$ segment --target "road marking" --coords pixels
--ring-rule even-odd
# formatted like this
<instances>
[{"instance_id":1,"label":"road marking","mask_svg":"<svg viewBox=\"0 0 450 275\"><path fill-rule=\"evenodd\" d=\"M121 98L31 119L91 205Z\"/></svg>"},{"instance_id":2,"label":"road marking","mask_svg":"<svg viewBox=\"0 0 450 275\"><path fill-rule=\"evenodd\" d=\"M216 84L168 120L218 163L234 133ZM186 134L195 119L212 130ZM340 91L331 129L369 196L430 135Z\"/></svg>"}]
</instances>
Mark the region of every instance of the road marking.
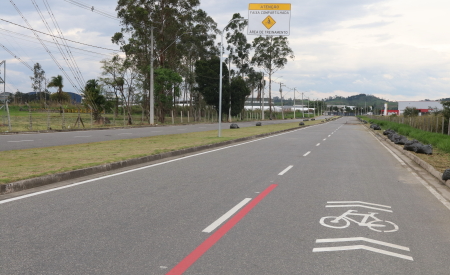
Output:
<instances>
[{"instance_id":1,"label":"road marking","mask_svg":"<svg viewBox=\"0 0 450 275\"><path fill-rule=\"evenodd\" d=\"M74 138L78 138L81 137L79 138L88 137L92 137L90 136L74 136Z\"/></svg>"},{"instance_id":2,"label":"road marking","mask_svg":"<svg viewBox=\"0 0 450 275\"><path fill-rule=\"evenodd\" d=\"M20 140L18 141L7 141L10 142L32 142L35 140Z\"/></svg>"},{"instance_id":3,"label":"road marking","mask_svg":"<svg viewBox=\"0 0 450 275\"><path fill-rule=\"evenodd\" d=\"M293 167L293 165L291 165L289 166L281 172L277 175L283 175Z\"/></svg>"},{"instance_id":4,"label":"road marking","mask_svg":"<svg viewBox=\"0 0 450 275\"><path fill-rule=\"evenodd\" d=\"M306 156L310 154L312 152L310 151L309 151L302 156Z\"/></svg>"},{"instance_id":5,"label":"road marking","mask_svg":"<svg viewBox=\"0 0 450 275\"><path fill-rule=\"evenodd\" d=\"M431 186L414 172L410 171L420 183L441 202L444 206L450 210L450 202L448 201L441 195ZM386 146L377 138L375 136L373 133L369 132L383 147L401 163L401 165L406 167L406 163L402 160L391 150Z\"/></svg>"},{"instance_id":6,"label":"road marking","mask_svg":"<svg viewBox=\"0 0 450 275\"><path fill-rule=\"evenodd\" d=\"M391 210L381 208L373 207L365 205L353 204L348 204L346 205L326 205L325 207L333 208L344 207L358 207L371 209L383 211L388 212L394 212Z\"/></svg>"},{"instance_id":7,"label":"road marking","mask_svg":"<svg viewBox=\"0 0 450 275\"><path fill-rule=\"evenodd\" d=\"M205 228L202 232L209 233L213 231L221 224L229 218L241 208L251 200L251 198L245 198L244 200L239 203L223 215L218 219L212 223L212 224Z\"/></svg>"},{"instance_id":8,"label":"road marking","mask_svg":"<svg viewBox=\"0 0 450 275\"><path fill-rule=\"evenodd\" d=\"M377 206L389 208L391 208L391 206L388 206L379 204L371 203L360 201L328 201L326 202L330 204L337 203L335 204L340 203L356 203L372 205Z\"/></svg>"},{"instance_id":9,"label":"road marking","mask_svg":"<svg viewBox=\"0 0 450 275\"><path fill-rule=\"evenodd\" d=\"M355 246L350 246L330 247L315 248L314 247L313 252L329 252L338 251L353 250L357 250L361 249L370 251L386 255L400 258L408 260L413 261L413 258L409 256L397 253L391 252L386 250L378 249L373 247L362 245L353 245Z\"/></svg>"},{"instance_id":10,"label":"road marking","mask_svg":"<svg viewBox=\"0 0 450 275\"><path fill-rule=\"evenodd\" d=\"M150 131L153 132L163 132L161 131Z\"/></svg>"},{"instance_id":11,"label":"road marking","mask_svg":"<svg viewBox=\"0 0 450 275\"><path fill-rule=\"evenodd\" d=\"M317 144L315 145L318 146L321 144L319 143Z\"/></svg>"},{"instance_id":12,"label":"road marking","mask_svg":"<svg viewBox=\"0 0 450 275\"><path fill-rule=\"evenodd\" d=\"M259 141L276 137L296 132L305 130L314 127L318 127L322 124L318 124L312 126L278 134L265 137L262 138L236 144L219 148L199 153L170 160L137 168L100 177L88 180L83 181L68 185L54 188L33 193L4 200L0 200L0 204L2 204L22 199L39 195L51 192L73 187L84 184L113 177L126 174L145 169L147 169L166 164L198 156L215 152L221 151L227 149L244 145Z\"/></svg>"},{"instance_id":13,"label":"road marking","mask_svg":"<svg viewBox=\"0 0 450 275\"><path fill-rule=\"evenodd\" d=\"M323 139L323 141L327 140L325 139L327 138Z\"/></svg>"},{"instance_id":14,"label":"road marking","mask_svg":"<svg viewBox=\"0 0 450 275\"><path fill-rule=\"evenodd\" d=\"M198 127L201 128L208 128L206 127Z\"/></svg>"},{"instance_id":15,"label":"road marking","mask_svg":"<svg viewBox=\"0 0 450 275\"><path fill-rule=\"evenodd\" d=\"M321 243L340 242L344 242L359 241L363 241L386 246L406 251L410 251L411 250L407 247L394 244L376 240L363 237L352 237L350 238L336 238L322 239L318 239L317 238L316 243Z\"/></svg>"},{"instance_id":16,"label":"road marking","mask_svg":"<svg viewBox=\"0 0 450 275\"><path fill-rule=\"evenodd\" d=\"M328 135L328 137L331 137L331 135Z\"/></svg>"},{"instance_id":17,"label":"road marking","mask_svg":"<svg viewBox=\"0 0 450 275\"><path fill-rule=\"evenodd\" d=\"M244 217L266 196L275 188L277 187L277 184L272 184L265 190L255 198L240 211L235 215L226 223L210 236L180 262L167 273L167 275L182 274L217 242L232 228Z\"/></svg>"}]
</instances>

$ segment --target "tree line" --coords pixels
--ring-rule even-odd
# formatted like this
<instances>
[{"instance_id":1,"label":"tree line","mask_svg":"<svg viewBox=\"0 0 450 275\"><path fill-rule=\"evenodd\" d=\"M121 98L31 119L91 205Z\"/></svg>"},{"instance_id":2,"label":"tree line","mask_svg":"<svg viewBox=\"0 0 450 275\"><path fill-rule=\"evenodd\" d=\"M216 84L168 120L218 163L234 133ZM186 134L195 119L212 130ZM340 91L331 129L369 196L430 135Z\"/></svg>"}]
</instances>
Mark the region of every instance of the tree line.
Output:
<instances>
[{"instance_id":1,"label":"tree line","mask_svg":"<svg viewBox=\"0 0 450 275\"><path fill-rule=\"evenodd\" d=\"M100 115L105 108L117 114L119 106L125 109L129 124L133 123L131 117L132 107L137 105L141 107L146 117L149 118L150 101L154 100L155 115L162 124L166 115L180 104L187 104L194 121L198 119L201 110L208 106L219 112L219 70L222 65L222 111L233 117L243 111L245 100L254 90L259 100L267 84L271 87L272 75L277 71L283 69L289 59L294 60L294 54L289 45L287 37L279 36L256 37L251 44L243 32L248 23L239 13L233 14L230 21L223 30L226 43L223 47L226 58L221 65L219 56L222 45L215 43L217 37L222 31L218 29L217 24L205 11L199 8L200 0L118 0L116 10L121 26L120 30L111 36L111 42L119 46L123 53L101 61L101 75L96 79L88 80L82 90L83 104L92 109L96 119L100 119ZM37 62L34 68L34 73L31 78L33 91L37 92L36 99L57 102L68 101L67 95L63 91L63 77L58 75L47 81L43 70ZM150 84L152 77L154 81L154 99L150 98ZM49 94L48 88L56 88L56 93ZM151 76L150 64L156 69ZM272 97L269 87L269 102ZM152 44L151 33L154 38Z\"/></svg>"}]
</instances>

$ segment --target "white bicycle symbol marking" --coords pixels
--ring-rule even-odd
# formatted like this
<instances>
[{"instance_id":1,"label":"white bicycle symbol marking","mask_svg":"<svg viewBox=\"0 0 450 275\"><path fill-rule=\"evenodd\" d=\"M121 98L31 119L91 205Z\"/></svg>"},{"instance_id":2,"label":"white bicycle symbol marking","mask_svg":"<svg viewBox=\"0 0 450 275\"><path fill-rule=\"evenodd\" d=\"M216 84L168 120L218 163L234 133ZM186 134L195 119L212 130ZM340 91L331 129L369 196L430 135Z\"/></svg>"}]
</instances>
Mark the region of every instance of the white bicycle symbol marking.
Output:
<instances>
[{"instance_id":1,"label":"white bicycle symbol marking","mask_svg":"<svg viewBox=\"0 0 450 275\"><path fill-rule=\"evenodd\" d=\"M320 218L320 224L327 227L339 229L347 228L350 224L350 222L354 222L360 226L365 226L374 231L387 233L390 232L394 232L398 230L398 226L394 223L389 221L384 221L375 217L376 212L370 212L367 214L358 213L357 210L349 210L340 216L328 216ZM361 221L358 221L349 217L350 216L363 217ZM383 230L376 229L378 228L383 228ZM370 217L372 220L368 221Z\"/></svg>"}]
</instances>

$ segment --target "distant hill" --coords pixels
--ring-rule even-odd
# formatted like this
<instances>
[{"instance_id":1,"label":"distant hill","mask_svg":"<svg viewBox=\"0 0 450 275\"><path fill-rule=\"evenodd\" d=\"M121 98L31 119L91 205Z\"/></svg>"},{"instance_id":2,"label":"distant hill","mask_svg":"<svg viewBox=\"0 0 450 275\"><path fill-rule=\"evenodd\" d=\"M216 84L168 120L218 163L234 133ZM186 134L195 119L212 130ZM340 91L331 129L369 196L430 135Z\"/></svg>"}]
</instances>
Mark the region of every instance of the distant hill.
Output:
<instances>
[{"instance_id":1,"label":"distant hill","mask_svg":"<svg viewBox=\"0 0 450 275\"><path fill-rule=\"evenodd\" d=\"M384 103L388 103L388 110L398 110L398 102L390 102L372 95L360 94L357 95L347 97L337 96L327 98L325 101L327 105L342 105L362 107L367 106L371 106L375 109L383 109Z\"/></svg>"}]
</instances>

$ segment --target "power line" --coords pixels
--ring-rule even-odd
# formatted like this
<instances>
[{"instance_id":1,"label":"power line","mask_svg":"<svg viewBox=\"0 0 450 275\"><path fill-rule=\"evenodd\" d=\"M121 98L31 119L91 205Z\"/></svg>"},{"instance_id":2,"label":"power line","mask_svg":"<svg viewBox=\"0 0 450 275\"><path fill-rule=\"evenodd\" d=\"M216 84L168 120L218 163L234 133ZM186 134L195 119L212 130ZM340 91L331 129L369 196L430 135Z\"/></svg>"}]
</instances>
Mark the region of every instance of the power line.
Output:
<instances>
[{"instance_id":1,"label":"power line","mask_svg":"<svg viewBox=\"0 0 450 275\"><path fill-rule=\"evenodd\" d=\"M77 6L84 9L89 10L96 13L104 16L114 20L120 21L115 15L109 14L98 9L95 9L94 6L89 6L86 4L82 3L78 1L70 0L63 0L69 3Z\"/></svg>"},{"instance_id":2,"label":"power line","mask_svg":"<svg viewBox=\"0 0 450 275\"><path fill-rule=\"evenodd\" d=\"M33 71L33 68L19 57L16 55L5 46L4 45L0 43L0 46L13 56L15 58L28 68L32 71Z\"/></svg>"},{"instance_id":3,"label":"power line","mask_svg":"<svg viewBox=\"0 0 450 275\"><path fill-rule=\"evenodd\" d=\"M26 27L12 22L7 20L1 19L0 17L0 20L6 22L23 28L28 29L34 32L40 33L46 35L54 37L58 37L47 33L36 30L30 27ZM98 48L107 50L116 52L120 52L121 51L102 47L101 47L88 44L71 40L69 39L64 38L64 40L88 46Z\"/></svg>"},{"instance_id":4,"label":"power line","mask_svg":"<svg viewBox=\"0 0 450 275\"><path fill-rule=\"evenodd\" d=\"M67 46L70 48L87 52L100 55L109 56L113 55L113 53L109 54L100 53L83 49L71 46ZM36 39L36 38L31 36L19 33L12 31L6 29L0 28L0 31L9 32L9 33L13 33L16 35L18 35L34 39ZM35 41L31 41L26 39L20 38L13 35L5 34L1 34L4 35L5 35L16 38L17 39L22 39L22 40L34 43L36 43ZM55 44L57 43L47 40L41 39L41 40L46 42L49 43Z\"/></svg>"},{"instance_id":5,"label":"power line","mask_svg":"<svg viewBox=\"0 0 450 275\"><path fill-rule=\"evenodd\" d=\"M66 63L67 66L80 87L81 87L85 86L83 84L82 77L78 72L75 65L74 64L72 58L65 53L62 47L64 47L59 43L58 39L53 38L53 40L54 40L61 55ZM36 0L31 0L36 9L36 10L41 18L42 21L46 27L49 33L53 34L52 30L49 25L42 13L39 7L35 1Z\"/></svg>"},{"instance_id":6,"label":"power line","mask_svg":"<svg viewBox=\"0 0 450 275\"><path fill-rule=\"evenodd\" d=\"M71 83L72 87L76 90L80 90L73 82L64 69L50 51L45 44L40 38L36 31L33 30L33 33L47 52L50 56L57 66L61 71L69 82ZM32 29L30 24L26 19L19 9L12 0L10 0L10 2L19 14L29 27L31 29Z\"/></svg>"}]
</instances>

